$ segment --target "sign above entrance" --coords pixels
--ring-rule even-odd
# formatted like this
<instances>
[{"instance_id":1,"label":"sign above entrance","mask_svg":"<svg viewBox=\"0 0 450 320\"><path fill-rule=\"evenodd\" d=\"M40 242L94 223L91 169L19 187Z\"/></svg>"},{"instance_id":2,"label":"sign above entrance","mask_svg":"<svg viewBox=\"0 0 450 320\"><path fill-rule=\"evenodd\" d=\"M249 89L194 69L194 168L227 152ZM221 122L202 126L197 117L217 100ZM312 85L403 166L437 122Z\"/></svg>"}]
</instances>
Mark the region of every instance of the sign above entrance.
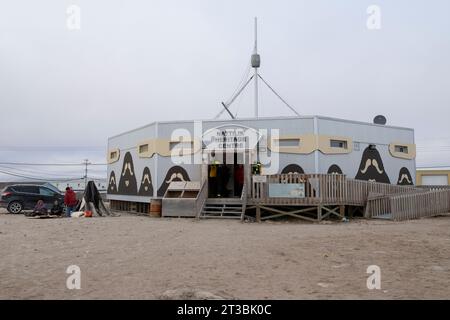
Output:
<instances>
[{"instance_id":1,"label":"sign above entrance","mask_svg":"<svg viewBox=\"0 0 450 320\"><path fill-rule=\"evenodd\" d=\"M254 150L261 137L260 133L256 129L238 125L227 125L225 126L216 127L206 131L203 135L202 139L203 145L203 149L207 151L215 151L230 152Z\"/></svg>"}]
</instances>

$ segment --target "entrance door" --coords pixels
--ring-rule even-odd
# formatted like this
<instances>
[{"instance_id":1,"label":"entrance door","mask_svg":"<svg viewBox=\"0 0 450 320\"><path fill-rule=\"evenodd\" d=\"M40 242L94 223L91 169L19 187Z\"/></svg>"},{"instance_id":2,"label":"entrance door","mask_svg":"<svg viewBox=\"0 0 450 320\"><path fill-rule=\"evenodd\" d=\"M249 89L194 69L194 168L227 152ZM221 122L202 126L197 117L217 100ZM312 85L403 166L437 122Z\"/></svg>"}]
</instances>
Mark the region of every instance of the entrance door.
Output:
<instances>
[{"instance_id":1,"label":"entrance door","mask_svg":"<svg viewBox=\"0 0 450 320\"><path fill-rule=\"evenodd\" d=\"M209 198L240 198L244 182L244 167L242 154L235 152L220 157L222 161L213 160L208 166L208 182Z\"/></svg>"}]
</instances>

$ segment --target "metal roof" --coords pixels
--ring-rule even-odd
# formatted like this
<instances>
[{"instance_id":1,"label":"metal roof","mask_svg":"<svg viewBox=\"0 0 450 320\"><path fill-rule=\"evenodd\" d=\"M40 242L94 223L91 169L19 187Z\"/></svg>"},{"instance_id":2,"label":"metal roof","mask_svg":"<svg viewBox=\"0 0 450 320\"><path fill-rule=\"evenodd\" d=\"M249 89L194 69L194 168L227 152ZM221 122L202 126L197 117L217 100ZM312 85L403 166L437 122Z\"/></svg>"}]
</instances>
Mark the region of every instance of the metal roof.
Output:
<instances>
[{"instance_id":1,"label":"metal roof","mask_svg":"<svg viewBox=\"0 0 450 320\"><path fill-rule=\"evenodd\" d=\"M186 120L159 121L155 121L143 126L112 136L108 138L108 140L136 131L159 124L167 124L186 123L199 121L206 122L228 122L251 121L256 121L279 120L288 120L297 119L301 120L306 119L312 119L316 118L319 119L336 121L341 122L345 122L357 124L387 128L406 130L414 131L414 129L405 127L376 124L369 122L365 122L361 121L344 119L317 115L299 116L286 116L270 117L248 118L226 119L208 119Z\"/></svg>"},{"instance_id":2,"label":"metal roof","mask_svg":"<svg viewBox=\"0 0 450 320\"><path fill-rule=\"evenodd\" d=\"M450 166L438 166L434 167L418 167L417 166L416 171L450 171Z\"/></svg>"}]
</instances>

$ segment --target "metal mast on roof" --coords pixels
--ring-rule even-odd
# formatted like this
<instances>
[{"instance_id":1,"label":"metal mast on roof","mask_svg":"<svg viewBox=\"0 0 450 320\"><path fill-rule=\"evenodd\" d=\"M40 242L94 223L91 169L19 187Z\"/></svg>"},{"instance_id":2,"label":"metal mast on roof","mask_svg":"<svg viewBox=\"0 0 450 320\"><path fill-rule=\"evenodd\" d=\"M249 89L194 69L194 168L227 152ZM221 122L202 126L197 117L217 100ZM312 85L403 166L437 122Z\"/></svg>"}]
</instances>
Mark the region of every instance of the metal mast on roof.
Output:
<instances>
[{"instance_id":1,"label":"metal mast on roof","mask_svg":"<svg viewBox=\"0 0 450 320\"><path fill-rule=\"evenodd\" d=\"M236 90L232 97L226 102L222 102L223 110L216 115L215 119L219 118L226 110L229 115L233 119L237 118L232 113L229 108L236 99L243 91L251 81L253 78L254 82L254 110L255 118L259 117L259 87L258 79L261 79L264 84L283 102L286 106L298 116L300 116L298 112L283 99L262 77L258 72L258 70L260 67L261 60L257 50L257 17L255 17L254 22L254 35L255 39L253 52L251 56L251 66L254 70L254 75L251 76L240 88Z\"/></svg>"},{"instance_id":2,"label":"metal mast on roof","mask_svg":"<svg viewBox=\"0 0 450 320\"><path fill-rule=\"evenodd\" d=\"M254 51L251 57L251 64L253 69L254 67L254 106L255 118L259 118L258 111L258 69L260 66L260 56L257 52L257 17L255 17L254 24L254 37L255 35Z\"/></svg>"}]
</instances>

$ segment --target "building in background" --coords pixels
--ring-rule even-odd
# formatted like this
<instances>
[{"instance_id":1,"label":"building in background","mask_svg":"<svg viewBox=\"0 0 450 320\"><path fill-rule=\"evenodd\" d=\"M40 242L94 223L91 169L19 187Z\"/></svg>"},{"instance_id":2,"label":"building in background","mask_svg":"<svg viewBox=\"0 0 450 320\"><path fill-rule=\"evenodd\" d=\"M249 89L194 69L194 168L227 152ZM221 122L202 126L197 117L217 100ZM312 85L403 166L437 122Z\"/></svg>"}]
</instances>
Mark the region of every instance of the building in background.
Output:
<instances>
[{"instance_id":1,"label":"building in background","mask_svg":"<svg viewBox=\"0 0 450 320\"><path fill-rule=\"evenodd\" d=\"M68 181L61 182L63 181L50 181L48 182L55 186L61 191L65 191L66 187L70 187L75 191L84 191L85 189L85 183L84 179L80 179L76 180ZM106 192L107 188L107 180L105 179L89 179L89 181L94 181L95 184L99 192Z\"/></svg>"},{"instance_id":2,"label":"building in background","mask_svg":"<svg viewBox=\"0 0 450 320\"><path fill-rule=\"evenodd\" d=\"M71 187L75 192L81 192L85 190L85 186L84 179L74 180L69 182L55 181L50 181L46 182L42 181L27 181L5 182L0 182L0 191L6 187L11 185L22 184L41 185L45 185L53 189L57 188L59 191L64 192L67 186ZM102 193L106 193L107 189L107 179L91 179L88 181L94 181L98 191Z\"/></svg>"},{"instance_id":3,"label":"building in background","mask_svg":"<svg viewBox=\"0 0 450 320\"><path fill-rule=\"evenodd\" d=\"M448 167L431 167L417 168L416 177L417 181L417 185L438 186L445 186L450 185L450 166Z\"/></svg>"}]
</instances>

